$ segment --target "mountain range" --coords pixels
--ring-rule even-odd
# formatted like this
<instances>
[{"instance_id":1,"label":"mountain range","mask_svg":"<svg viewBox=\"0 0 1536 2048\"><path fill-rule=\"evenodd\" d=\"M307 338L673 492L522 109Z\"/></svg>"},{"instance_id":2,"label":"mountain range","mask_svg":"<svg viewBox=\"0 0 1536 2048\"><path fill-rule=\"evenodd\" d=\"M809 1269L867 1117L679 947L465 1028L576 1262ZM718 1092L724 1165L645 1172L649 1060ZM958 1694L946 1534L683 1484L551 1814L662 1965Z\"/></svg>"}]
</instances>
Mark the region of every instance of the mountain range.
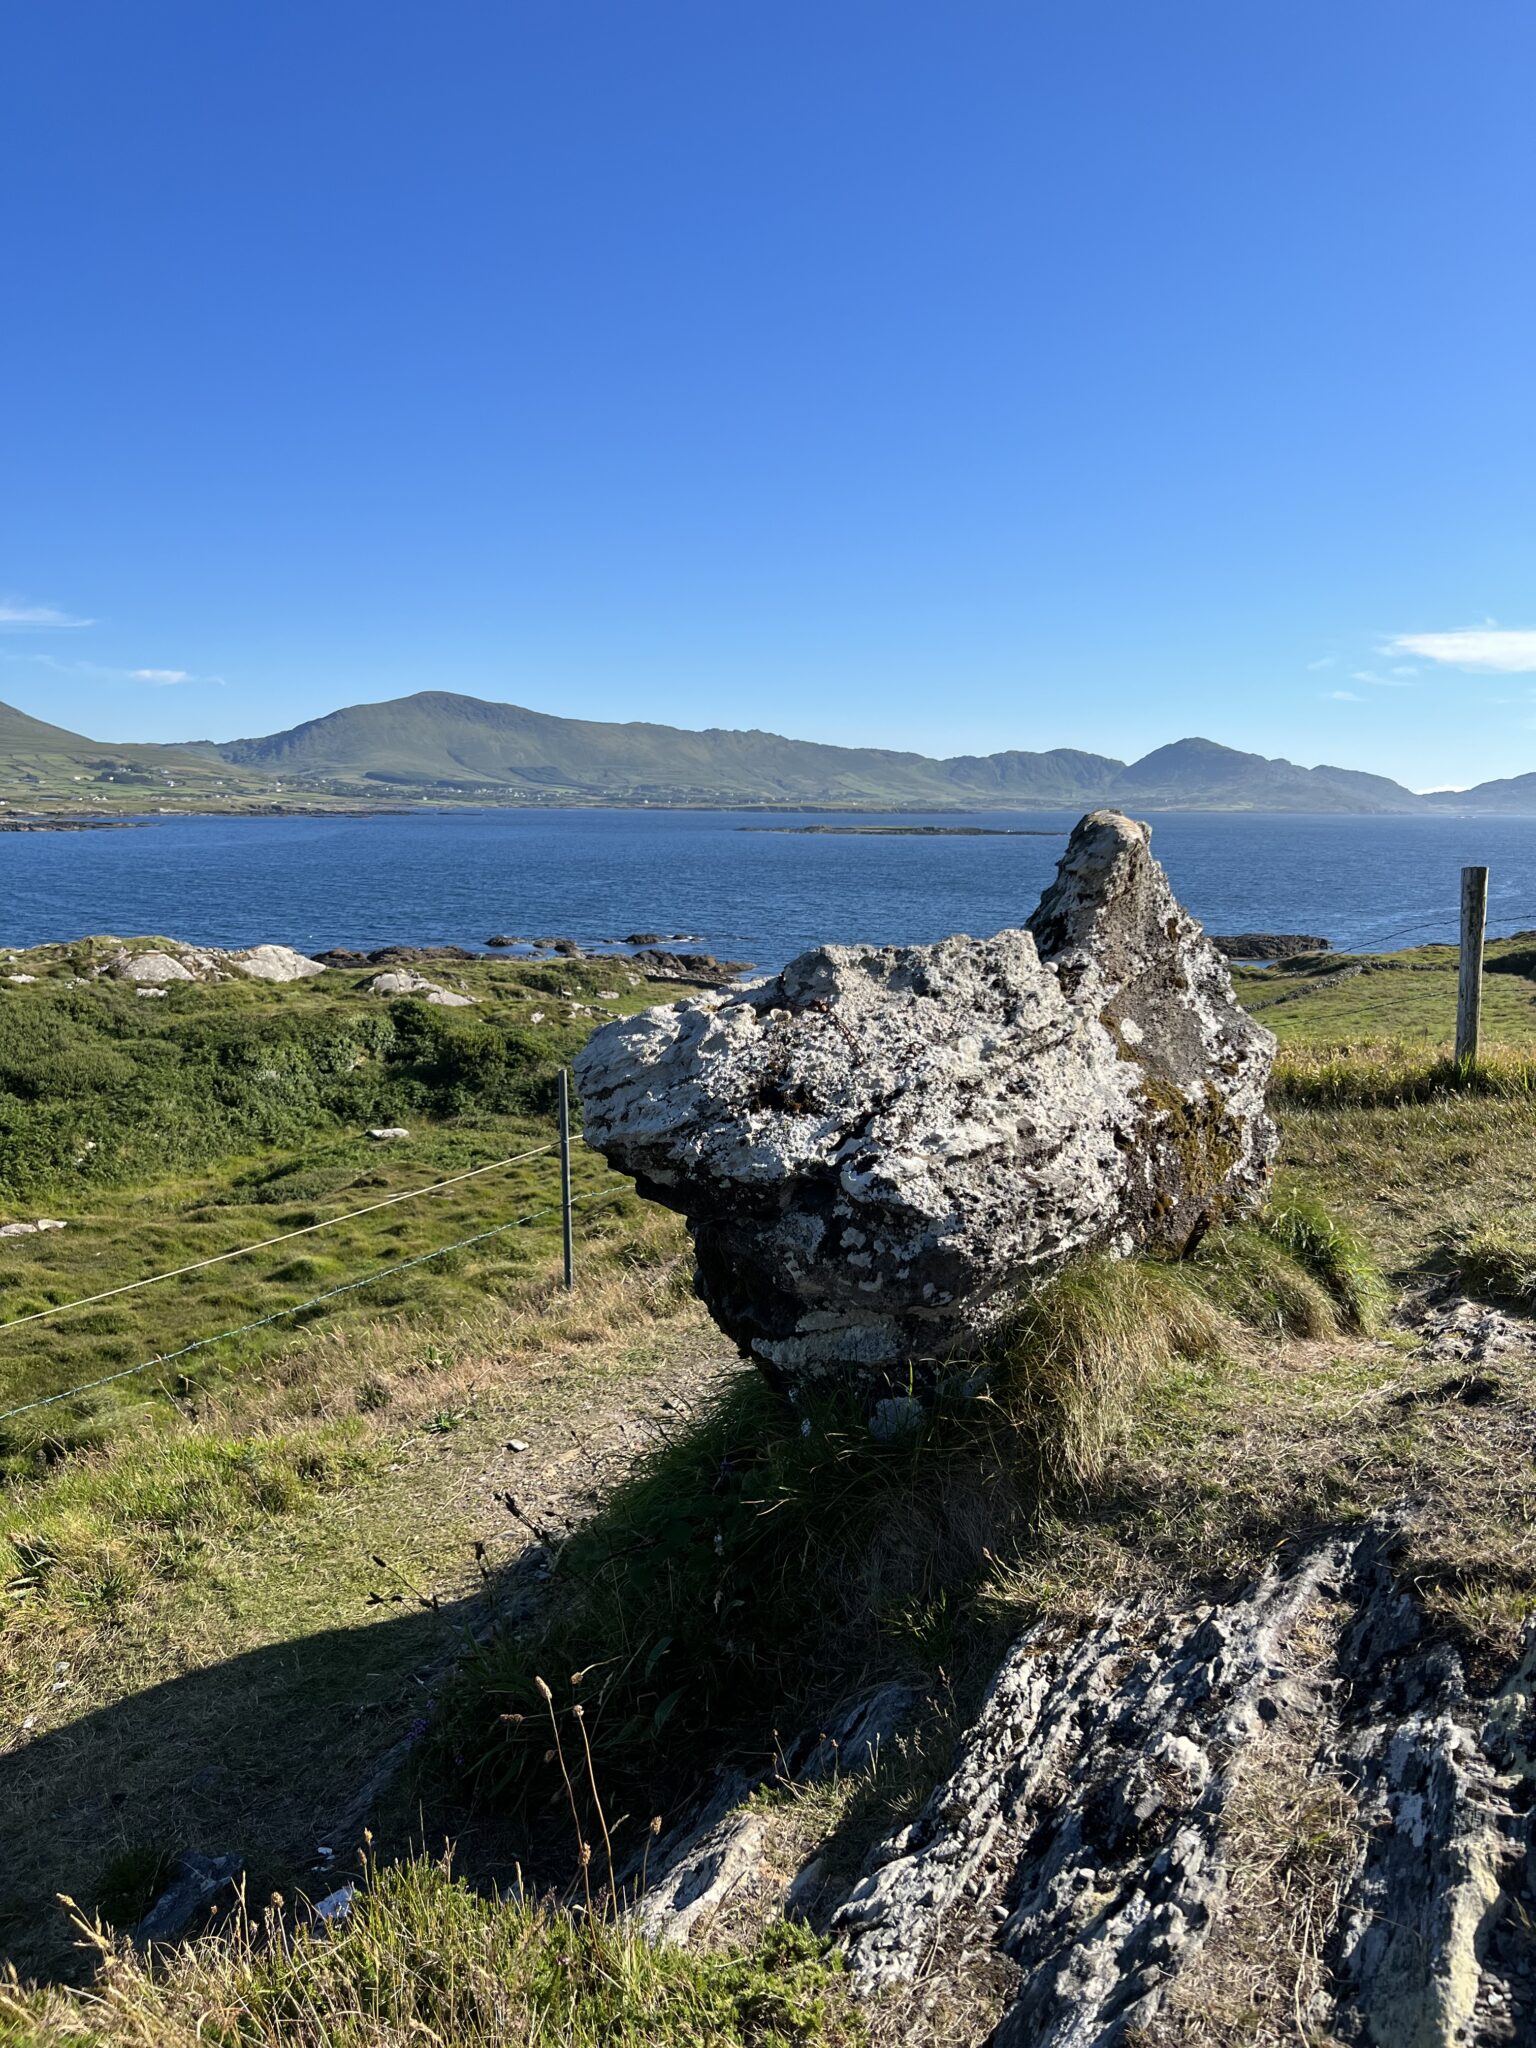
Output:
<instances>
[{"instance_id":1,"label":"mountain range","mask_svg":"<svg viewBox=\"0 0 1536 2048\"><path fill-rule=\"evenodd\" d=\"M204 798L224 804L299 798L515 802L551 804L645 803L729 807L790 806L957 810L1118 806L1133 810L1251 810L1369 814L1456 810L1536 814L1536 773L1422 796L1385 777L1325 764L1310 768L1187 737L1130 762L1072 748L933 758L910 752L822 745L755 730L686 730L644 722L609 723L567 718L450 693L429 691L385 702L350 706L266 737L172 745L99 743L0 703L0 789L12 804L72 799L121 804L135 793L174 791L178 808Z\"/></svg>"}]
</instances>

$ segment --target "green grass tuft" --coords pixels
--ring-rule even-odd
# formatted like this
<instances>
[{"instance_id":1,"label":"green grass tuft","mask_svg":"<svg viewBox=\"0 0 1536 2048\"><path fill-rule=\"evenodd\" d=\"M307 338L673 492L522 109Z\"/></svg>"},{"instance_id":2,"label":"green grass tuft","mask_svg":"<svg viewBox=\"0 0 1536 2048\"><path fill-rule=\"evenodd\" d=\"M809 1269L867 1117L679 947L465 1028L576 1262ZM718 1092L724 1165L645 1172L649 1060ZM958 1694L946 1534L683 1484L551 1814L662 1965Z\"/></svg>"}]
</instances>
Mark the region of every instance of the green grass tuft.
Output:
<instances>
[{"instance_id":1,"label":"green grass tuft","mask_svg":"<svg viewBox=\"0 0 1536 2048\"><path fill-rule=\"evenodd\" d=\"M0 2040L42 2048L91 2043L93 2048L210 2048L379 2048L380 2043L449 2042L455 2048L504 2048L516 2041L544 2048L860 2048L869 2036L835 1959L806 1929L778 1922L751 1947L694 1952L648 1943L624 1924L578 1917L522 1898L486 1899L452 1878L445 1865L416 1861L373 1872L349 1919L332 1932L294 1932L279 1912L152 1961L118 1950L98 1990L24 1992L0 1985Z\"/></svg>"},{"instance_id":2,"label":"green grass tuft","mask_svg":"<svg viewBox=\"0 0 1536 2048\"><path fill-rule=\"evenodd\" d=\"M1339 1308L1326 1287L1300 1264L1294 1255L1256 1220L1229 1227L1208 1239L1199 1249L1190 1269L1210 1301L1249 1327L1272 1336L1319 1338L1336 1334L1340 1326Z\"/></svg>"},{"instance_id":3,"label":"green grass tuft","mask_svg":"<svg viewBox=\"0 0 1536 2048\"><path fill-rule=\"evenodd\" d=\"M1043 1472L1079 1484L1096 1478L1111 1447L1121 1434L1148 1374L1176 1357L1197 1358L1219 1349L1223 1332L1219 1313L1185 1270L1156 1261L1090 1257L1075 1262L1033 1291L995 1342L988 1391L1015 1434L1030 1438Z\"/></svg>"},{"instance_id":4,"label":"green grass tuft","mask_svg":"<svg viewBox=\"0 0 1536 2048\"><path fill-rule=\"evenodd\" d=\"M1469 1293L1530 1313L1536 1306L1536 1216L1527 1210L1511 1212L1495 1220L1471 1225L1448 1235L1444 1247L1457 1285Z\"/></svg>"},{"instance_id":5,"label":"green grass tuft","mask_svg":"<svg viewBox=\"0 0 1536 2048\"><path fill-rule=\"evenodd\" d=\"M1366 1241L1315 1197L1292 1182L1283 1182L1259 1217L1256 1226L1329 1293L1347 1326L1365 1332L1374 1329L1387 1308L1388 1290Z\"/></svg>"}]
</instances>

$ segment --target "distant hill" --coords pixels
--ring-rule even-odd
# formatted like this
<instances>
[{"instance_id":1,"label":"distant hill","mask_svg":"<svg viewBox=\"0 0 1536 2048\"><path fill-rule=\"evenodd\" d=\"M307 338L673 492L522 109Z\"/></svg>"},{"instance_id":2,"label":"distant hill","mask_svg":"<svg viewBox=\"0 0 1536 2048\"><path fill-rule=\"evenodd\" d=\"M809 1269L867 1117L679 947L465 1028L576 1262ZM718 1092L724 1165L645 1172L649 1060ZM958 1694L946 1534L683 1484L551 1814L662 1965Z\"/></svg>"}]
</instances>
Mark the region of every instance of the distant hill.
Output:
<instances>
[{"instance_id":1,"label":"distant hill","mask_svg":"<svg viewBox=\"0 0 1536 2048\"><path fill-rule=\"evenodd\" d=\"M1438 809L1531 815L1536 815L1536 773L1527 773L1518 776L1487 781L1463 791L1445 790L1431 793L1424 801Z\"/></svg>"},{"instance_id":2,"label":"distant hill","mask_svg":"<svg viewBox=\"0 0 1536 2048\"><path fill-rule=\"evenodd\" d=\"M170 745L98 742L0 703L0 793L12 802L52 800L63 794L103 802L126 792L235 797L248 793L249 779L229 765L207 741Z\"/></svg>"},{"instance_id":3,"label":"distant hill","mask_svg":"<svg viewBox=\"0 0 1536 2048\"><path fill-rule=\"evenodd\" d=\"M1134 810L1261 810L1355 814L1487 809L1536 812L1536 774L1426 799L1382 776L1326 765L1311 768L1186 737L1132 762L1068 748L937 759L896 750L827 746L754 730L685 730L647 722L611 723L574 719L432 690L387 702L350 706L275 734L216 744L202 740L175 747L97 743L0 704L0 788L12 801L51 793L105 800L135 788L175 789L177 804L202 794L229 801L296 797L465 800L555 803L642 803L735 806L786 805L948 809L1083 808L1106 803Z\"/></svg>"},{"instance_id":4,"label":"distant hill","mask_svg":"<svg viewBox=\"0 0 1536 2048\"><path fill-rule=\"evenodd\" d=\"M545 796L724 803L813 802L944 806L1067 807L1122 800L1152 808L1252 808L1350 812L1418 809L1421 799L1387 779L1328 767L1309 769L1190 738L1162 748L1135 764L1072 749L933 759L913 753L828 746L755 731L689 731L648 723L613 724L570 719L437 691L380 704L350 707L269 737L235 742L218 749L231 764L303 781L351 781L457 792L472 789Z\"/></svg>"}]
</instances>

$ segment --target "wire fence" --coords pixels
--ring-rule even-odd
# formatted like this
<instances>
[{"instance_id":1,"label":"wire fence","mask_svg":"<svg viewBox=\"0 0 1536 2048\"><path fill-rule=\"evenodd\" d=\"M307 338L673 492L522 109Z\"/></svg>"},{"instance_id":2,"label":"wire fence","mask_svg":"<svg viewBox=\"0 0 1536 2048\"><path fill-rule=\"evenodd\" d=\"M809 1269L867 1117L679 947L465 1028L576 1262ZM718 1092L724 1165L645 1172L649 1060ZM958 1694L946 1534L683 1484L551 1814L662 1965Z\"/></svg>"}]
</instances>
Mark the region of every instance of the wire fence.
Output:
<instances>
[{"instance_id":1,"label":"wire fence","mask_svg":"<svg viewBox=\"0 0 1536 2048\"><path fill-rule=\"evenodd\" d=\"M566 1208L565 1203L556 1201L520 1217L402 1261L396 1261L358 1278L339 1284L306 1299L206 1337L196 1339L169 1352L152 1356L137 1364L0 1412L0 1422L75 1398L232 1339L239 1338L433 1260L499 1236ZM570 1205L619 1199L628 1190L612 1190L573 1197Z\"/></svg>"},{"instance_id":2,"label":"wire fence","mask_svg":"<svg viewBox=\"0 0 1536 2048\"><path fill-rule=\"evenodd\" d=\"M51 1305L0 1324L0 1334L33 1322L89 1306L287 1243L297 1238L342 1225L396 1204L447 1189L482 1175L551 1152L556 1146L548 1144L480 1166L419 1188L405 1190L337 1216L304 1225L246 1246L238 1247L64 1303Z\"/></svg>"},{"instance_id":3,"label":"wire fence","mask_svg":"<svg viewBox=\"0 0 1536 2048\"><path fill-rule=\"evenodd\" d=\"M557 1139L506 1157L258 1241L66 1302L54 1304L0 1324L0 1334L173 1280L343 1224L403 1202L441 1192L490 1173L558 1151L560 1162L560 1198L525 1214L333 1286L314 1295L107 1374L0 1411L0 1423L72 1400L281 1322L453 1253L478 1245L557 1213L562 1217L564 1287L574 1287L573 1210L580 1205L620 1199L628 1189L595 1190L574 1197L571 1191L571 1139L568 1081L561 1070Z\"/></svg>"}]
</instances>

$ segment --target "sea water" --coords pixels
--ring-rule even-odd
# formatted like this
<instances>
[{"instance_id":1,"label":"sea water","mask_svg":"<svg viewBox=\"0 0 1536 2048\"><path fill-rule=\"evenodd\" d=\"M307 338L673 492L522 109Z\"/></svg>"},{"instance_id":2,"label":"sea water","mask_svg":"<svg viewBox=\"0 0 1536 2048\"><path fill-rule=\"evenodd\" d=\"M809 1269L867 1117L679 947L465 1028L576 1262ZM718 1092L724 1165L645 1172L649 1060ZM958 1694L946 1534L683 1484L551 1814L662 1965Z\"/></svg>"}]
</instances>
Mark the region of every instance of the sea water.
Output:
<instances>
[{"instance_id":1,"label":"sea water","mask_svg":"<svg viewBox=\"0 0 1536 2048\"><path fill-rule=\"evenodd\" d=\"M403 943L480 945L489 935L569 936L589 945L639 931L689 935L691 945L768 970L814 943L928 941L959 931L982 936L1024 922L1051 876L1075 812L976 814L954 823L996 828L998 835L798 833L800 825L936 824L933 816L801 813L504 809L363 816L160 818L129 830L0 834L0 943L14 947L94 933L156 934L225 947L272 941L310 950ZM1536 927L1536 820L1185 813L1153 817L1153 845L1180 898L1212 932L1309 931L1351 950L1455 938L1461 866L1475 862L1490 867L1490 932Z\"/></svg>"}]
</instances>

